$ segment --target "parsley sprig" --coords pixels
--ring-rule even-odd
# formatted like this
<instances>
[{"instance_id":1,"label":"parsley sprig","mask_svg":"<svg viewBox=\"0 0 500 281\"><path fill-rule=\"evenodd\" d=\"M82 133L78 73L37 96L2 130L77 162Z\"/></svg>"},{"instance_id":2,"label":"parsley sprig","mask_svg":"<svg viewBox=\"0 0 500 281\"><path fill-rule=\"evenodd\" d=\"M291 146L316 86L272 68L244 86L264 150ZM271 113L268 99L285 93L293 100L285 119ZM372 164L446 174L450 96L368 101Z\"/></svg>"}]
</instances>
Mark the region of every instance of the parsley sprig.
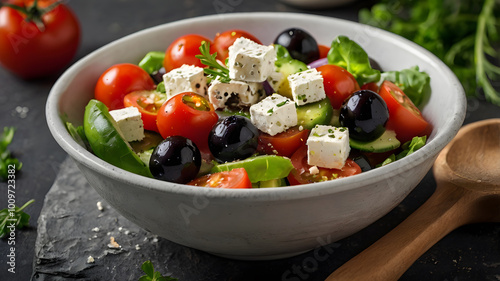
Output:
<instances>
[{"instance_id":1,"label":"parsley sprig","mask_svg":"<svg viewBox=\"0 0 500 281\"><path fill-rule=\"evenodd\" d=\"M0 238L4 238L7 234L7 233L11 232L11 227L15 225L15 228L20 229L28 225L30 217L31 216L26 213L22 211L36 200L32 199L27 202L20 208L15 206L14 210L8 209L4 209L0 210Z\"/></svg>"},{"instance_id":2,"label":"parsley sprig","mask_svg":"<svg viewBox=\"0 0 500 281\"><path fill-rule=\"evenodd\" d=\"M204 40L199 48L201 55L194 56L199 59L201 63L209 67L208 68L204 68L204 72L211 78L219 77L219 80L224 83L230 82L229 73L229 69L219 63L216 58L217 54L216 51L214 54L210 54L210 43Z\"/></svg>"},{"instance_id":3,"label":"parsley sprig","mask_svg":"<svg viewBox=\"0 0 500 281\"><path fill-rule=\"evenodd\" d=\"M4 131L2 135L0 135L0 178L4 181L8 179L9 175L9 171L13 165L17 171L22 167L22 163L17 159L13 157L11 153L8 149L8 145L10 145L12 141L14 136L15 128L13 127L4 127Z\"/></svg>"},{"instance_id":4,"label":"parsley sprig","mask_svg":"<svg viewBox=\"0 0 500 281\"><path fill-rule=\"evenodd\" d=\"M141 269L147 274L145 275L140 277L138 281L176 281L179 279L167 276L165 277L159 272L154 270L154 269L153 265L151 261L146 261L142 264Z\"/></svg>"}]
</instances>

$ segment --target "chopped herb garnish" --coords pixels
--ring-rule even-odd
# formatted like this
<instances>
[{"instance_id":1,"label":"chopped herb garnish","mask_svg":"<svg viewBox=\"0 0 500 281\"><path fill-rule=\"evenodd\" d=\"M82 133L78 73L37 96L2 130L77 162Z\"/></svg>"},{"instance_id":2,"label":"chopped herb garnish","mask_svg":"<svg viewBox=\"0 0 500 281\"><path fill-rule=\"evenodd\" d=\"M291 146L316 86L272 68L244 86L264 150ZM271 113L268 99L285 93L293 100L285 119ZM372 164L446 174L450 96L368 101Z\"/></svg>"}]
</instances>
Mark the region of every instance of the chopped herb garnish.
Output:
<instances>
[{"instance_id":1,"label":"chopped herb garnish","mask_svg":"<svg viewBox=\"0 0 500 281\"><path fill-rule=\"evenodd\" d=\"M282 102L277 104L276 106L279 107L283 106L288 103L289 100L286 100Z\"/></svg>"},{"instance_id":2,"label":"chopped herb garnish","mask_svg":"<svg viewBox=\"0 0 500 281\"><path fill-rule=\"evenodd\" d=\"M203 41L199 49L200 49L201 55L194 56L199 59L201 63L208 66L208 68L204 68L204 72L211 78L219 77L219 80L224 83L229 83L231 79L229 77L229 69L224 66L218 63L216 59L217 53L210 54L210 42Z\"/></svg>"},{"instance_id":3,"label":"chopped herb garnish","mask_svg":"<svg viewBox=\"0 0 500 281\"><path fill-rule=\"evenodd\" d=\"M273 108L270 109L266 112L270 115L274 114L273 113Z\"/></svg>"},{"instance_id":4,"label":"chopped herb garnish","mask_svg":"<svg viewBox=\"0 0 500 281\"><path fill-rule=\"evenodd\" d=\"M158 271L154 271L154 269L153 265L151 261L147 261L142 264L141 269L147 274L145 275L140 277L138 281L176 281L179 279L167 276L165 277L159 272Z\"/></svg>"},{"instance_id":5,"label":"chopped herb garnish","mask_svg":"<svg viewBox=\"0 0 500 281\"><path fill-rule=\"evenodd\" d=\"M20 229L28 225L30 217L31 216L26 213L22 211L36 200L32 199L19 208L16 205L14 209L4 209L0 210L0 238L4 238L8 233L12 232L14 228Z\"/></svg>"}]
</instances>

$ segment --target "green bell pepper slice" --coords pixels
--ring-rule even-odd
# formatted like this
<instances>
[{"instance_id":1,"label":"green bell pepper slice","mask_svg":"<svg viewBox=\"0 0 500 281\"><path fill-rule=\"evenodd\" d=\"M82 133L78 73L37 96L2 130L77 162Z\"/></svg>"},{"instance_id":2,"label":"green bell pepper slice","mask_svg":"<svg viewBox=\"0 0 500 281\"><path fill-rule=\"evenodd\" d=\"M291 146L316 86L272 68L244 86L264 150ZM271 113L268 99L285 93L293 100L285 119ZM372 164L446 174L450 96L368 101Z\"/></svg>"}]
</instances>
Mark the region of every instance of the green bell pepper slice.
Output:
<instances>
[{"instance_id":1,"label":"green bell pepper slice","mask_svg":"<svg viewBox=\"0 0 500 281\"><path fill-rule=\"evenodd\" d=\"M253 183L283 178L287 177L290 172L293 168L291 161L289 158L273 155L263 155L259 156L250 157L244 160L225 163L214 166L211 170L211 173L215 173L225 171L229 171L236 168L243 168L246 170L250 180Z\"/></svg>"},{"instance_id":2,"label":"green bell pepper slice","mask_svg":"<svg viewBox=\"0 0 500 281\"><path fill-rule=\"evenodd\" d=\"M125 141L120 132L115 121L109 113L108 108L100 101L93 99L86 105L84 119L84 132L90 146L94 154L103 160L111 164L128 171L134 173L148 177L153 177L149 169L148 165L142 162L138 155L132 149L129 143Z\"/></svg>"},{"instance_id":3,"label":"green bell pepper slice","mask_svg":"<svg viewBox=\"0 0 500 281\"><path fill-rule=\"evenodd\" d=\"M157 71L163 67L163 62L165 57L165 53L164 52L156 51L152 51L147 53L143 59L138 63L138 66L145 70L147 73L151 74L156 71Z\"/></svg>"}]
</instances>

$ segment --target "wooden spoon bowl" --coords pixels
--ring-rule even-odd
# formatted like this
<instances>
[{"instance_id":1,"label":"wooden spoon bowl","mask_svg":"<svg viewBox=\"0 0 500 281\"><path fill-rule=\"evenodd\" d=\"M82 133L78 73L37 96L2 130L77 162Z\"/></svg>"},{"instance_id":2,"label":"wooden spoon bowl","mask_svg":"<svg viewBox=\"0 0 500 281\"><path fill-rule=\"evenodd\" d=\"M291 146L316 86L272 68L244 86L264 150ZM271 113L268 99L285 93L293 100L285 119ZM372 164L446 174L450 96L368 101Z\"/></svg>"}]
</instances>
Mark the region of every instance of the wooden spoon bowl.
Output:
<instances>
[{"instance_id":1,"label":"wooden spoon bowl","mask_svg":"<svg viewBox=\"0 0 500 281\"><path fill-rule=\"evenodd\" d=\"M382 281L398 280L409 267L424 253L438 241L453 230L465 224L481 222L500 222L500 119L489 119L464 126L450 143L440 152L433 166L433 171L437 184L434 194L416 211L398 226L379 240L331 274L326 280L349 281L361 280Z\"/></svg>"}]
</instances>

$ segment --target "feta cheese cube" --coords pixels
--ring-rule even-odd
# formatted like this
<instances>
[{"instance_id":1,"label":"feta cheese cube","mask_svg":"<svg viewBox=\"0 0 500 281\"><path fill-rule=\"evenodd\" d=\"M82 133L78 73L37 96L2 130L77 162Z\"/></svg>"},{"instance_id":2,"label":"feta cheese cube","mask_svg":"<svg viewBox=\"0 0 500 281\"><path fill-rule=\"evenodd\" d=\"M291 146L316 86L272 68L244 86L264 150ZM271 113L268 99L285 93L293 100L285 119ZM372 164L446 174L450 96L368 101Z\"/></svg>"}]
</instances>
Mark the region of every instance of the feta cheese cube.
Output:
<instances>
[{"instance_id":1,"label":"feta cheese cube","mask_svg":"<svg viewBox=\"0 0 500 281\"><path fill-rule=\"evenodd\" d=\"M132 106L121 109L114 110L108 111L112 117L116 122L118 126L119 131L124 139L128 142L136 141L140 141L145 137L144 132L143 122L141 118L141 114L137 108Z\"/></svg>"},{"instance_id":2,"label":"feta cheese cube","mask_svg":"<svg viewBox=\"0 0 500 281\"><path fill-rule=\"evenodd\" d=\"M224 108L228 106L228 101L235 102L237 106L250 106L256 103L261 100L265 93L262 83L258 83L250 82L248 83L240 81L232 80L228 83L224 83L219 81L219 79L215 79L211 84L208 90L209 101L213 104L216 109L220 108Z\"/></svg>"},{"instance_id":3,"label":"feta cheese cube","mask_svg":"<svg viewBox=\"0 0 500 281\"><path fill-rule=\"evenodd\" d=\"M338 127L322 125L316 125L311 131L307 141L308 151L308 163L309 165L333 169L341 169L344 165L350 151L348 129L344 127Z\"/></svg>"},{"instance_id":4,"label":"feta cheese cube","mask_svg":"<svg viewBox=\"0 0 500 281\"><path fill-rule=\"evenodd\" d=\"M258 129L273 136L284 131L293 126L297 125L297 114L295 104L289 99L278 94L274 94L268 97L267 97L258 103L253 105L250 107L251 121Z\"/></svg>"},{"instance_id":5,"label":"feta cheese cube","mask_svg":"<svg viewBox=\"0 0 500 281\"><path fill-rule=\"evenodd\" d=\"M191 65L187 65L185 64L178 68L174 69L167 73L163 75L167 98L168 99L180 93L185 92L194 92L202 96L207 97L206 90L207 92L207 81L203 68Z\"/></svg>"},{"instance_id":6,"label":"feta cheese cube","mask_svg":"<svg viewBox=\"0 0 500 281\"><path fill-rule=\"evenodd\" d=\"M326 98L325 90L324 89L323 78L320 72L314 69L307 70L292 74L287 77L290 87L293 98L296 104L300 106L309 103L315 102Z\"/></svg>"},{"instance_id":7,"label":"feta cheese cube","mask_svg":"<svg viewBox=\"0 0 500 281\"><path fill-rule=\"evenodd\" d=\"M268 78L275 69L276 53L273 46L267 46L256 43L246 38L240 37L228 48L229 54L228 61L229 77L232 79L249 82L263 82Z\"/></svg>"}]
</instances>

